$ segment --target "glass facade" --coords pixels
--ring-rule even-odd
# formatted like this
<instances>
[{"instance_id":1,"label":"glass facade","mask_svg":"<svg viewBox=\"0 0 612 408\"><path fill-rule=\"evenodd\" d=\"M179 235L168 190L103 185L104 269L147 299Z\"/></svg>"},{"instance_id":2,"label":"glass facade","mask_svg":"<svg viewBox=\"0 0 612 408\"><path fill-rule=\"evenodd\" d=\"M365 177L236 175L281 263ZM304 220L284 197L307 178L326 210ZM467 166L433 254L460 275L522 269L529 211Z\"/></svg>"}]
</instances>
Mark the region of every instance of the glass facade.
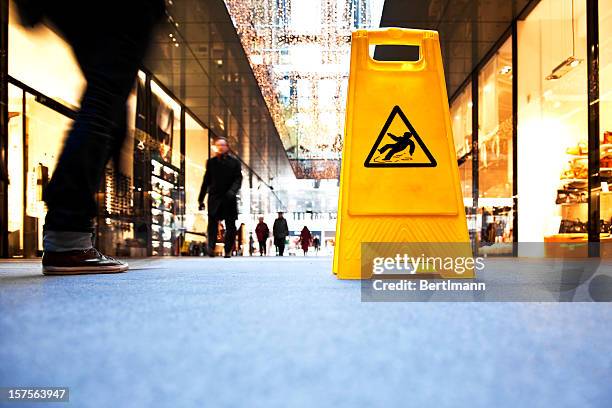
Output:
<instances>
[{"instance_id":1,"label":"glass facade","mask_svg":"<svg viewBox=\"0 0 612 408\"><path fill-rule=\"evenodd\" d=\"M472 86L469 81L462 91L458 94L450 108L450 111L455 149L459 167L459 172L461 187L470 235L471 239L475 239L476 233L476 215L473 206L473 178L472 135L473 131L472 124L473 107L472 94Z\"/></svg>"},{"instance_id":2,"label":"glass facade","mask_svg":"<svg viewBox=\"0 0 612 408\"><path fill-rule=\"evenodd\" d=\"M612 124L610 120L612 72L610 65L612 54L609 38L612 4L609 0L598 0L598 22L587 22L587 0L535 0L513 21L512 25L480 62L452 97L450 110L470 233L480 254L499 255L521 255L520 248L514 253L512 242L587 242L593 217L599 217L594 224L600 232L599 242L610 242L612 192L609 187L612 176ZM589 86L599 85L599 151L589 150ZM599 35L599 76L588 77L588 26ZM472 124L471 106L478 106L478 124ZM589 191L589 174L596 177L597 185ZM473 81L477 81L478 99L472 99ZM478 144L478 157L474 160L472 146ZM599 162L598 169L589 168L589 162ZM473 135L472 126L478 126L477 138ZM473 200L473 193L478 191L478 201ZM595 197L596 207L588 201ZM476 162L479 169L472 170Z\"/></svg>"},{"instance_id":3,"label":"glass facade","mask_svg":"<svg viewBox=\"0 0 612 408\"><path fill-rule=\"evenodd\" d=\"M479 129L478 144L479 148L478 187L478 242L481 253L511 254L513 237L513 123L512 100L512 38L508 38L495 54L491 57L478 74L478 115Z\"/></svg>"},{"instance_id":4,"label":"glass facade","mask_svg":"<svg viewBox=\"0 0 612 408\"><path fill-rule=\"evenodd\" d=\"M8 114L9 118L8 125L8 161L7 165L9 178L8 190L7 194L8 198L7 202L8 208L8 256L15 257L23 256L24 244L24 217L25 199L24 195L25 189L23 150L24 137L23 126L24 122L23 117L23 104L24 92L19 88L9 84L8 91Z\"/></svg>"},{"instance_id":5,"label":"glass facade","mask_svg":"<svg viewBox=\"0 0 612 408\"><path fill-rule=\"evenodd\" d=\"M585 2L542 0L518 26L518 54L519 72L518 95L518 181L519 242L541 242L545 240L565 239L573 234L586 234L588 219L588 194L587 189L588 167L588 121ZM570 57L574 60L559 69Z\"/></svg>"}]
</instances>

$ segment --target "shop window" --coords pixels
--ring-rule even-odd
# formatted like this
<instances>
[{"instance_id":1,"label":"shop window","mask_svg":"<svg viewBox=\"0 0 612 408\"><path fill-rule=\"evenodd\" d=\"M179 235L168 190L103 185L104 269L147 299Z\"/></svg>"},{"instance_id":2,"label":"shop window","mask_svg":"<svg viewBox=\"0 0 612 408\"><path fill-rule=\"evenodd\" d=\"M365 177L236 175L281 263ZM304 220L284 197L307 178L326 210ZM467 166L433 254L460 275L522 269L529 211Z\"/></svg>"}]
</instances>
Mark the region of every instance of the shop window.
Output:
<instances>
[{"instance_id":1,"label":"shop window","mask_svg":"<svg viewBox=\"0 0 612 408\"><path fill-rule=\"evenodd\" d=\"M185 244L186 248L183 252L189 255L197 255L204 254L203 246L206 241L205 235L207 230L207 222L206 211L198 211L198 197L203 179L209 154L209 135L208 130L200 125L188 112L185 119L185 147L186 151L185 164L185 210L184 227L186 231Z\"/></svg>"},{"instance_id":2,"label":"shop window","mask_svg":"<svg viewBox=\"0 0 612 408\"><path fill-rule=\"evenodd\" d=\"M135 215L134 208L134 157L137 90L135 86L128 98L127 105L127 127L126 138L119 155L119 161L116 167L112 161L107 164L100 192L98 205L97 232L96 246L105 254L123 257L145 256L146 252L142 249L144 244L134 239L134 227L133 220Z\"/></svg>"},{"instance_id":3,"label":"shop window","mask_svg":"<svg viewBox=\"0 0 612 408\"><path fill-rule=\"evenodd\" d=\"M507 255L512 253L511 243L513 239L513 198L513 170L512 142L513 132L512 93L512 39L509 38L479 73L479 100L479 167L478 172L479 186L478 211L480 223L478 230L478 242L483 254Z\"/></svg>"},{"instance_id":4,"label":"shop window","mask_svg":"<svg viewBox=\"0 0 612 408\"><path fill-rule=\"evenodd\" d=\"M472 136L472 109L473 105L472 100L471 83L468 83L465 88L454 100L450 107L450 111L454 141L457 158L460 158L471 152Z\"/></svg>"},{"instance_id":5,"label":"shop window","mask_svg":"<svg viewBox=\"0 0 612 408\"><path fill-rule=\"evenodd\" d=\"M42 233L46 212L46 208L42 198L42 193L53 173L65 139L72 125L73 120L38 102L34 95L26 94L26 133L25 137L27 153L27 164L25 177L26 183L26 201L25 206L26 212L24 230L25 255L29 257L39 254L42 249Z\"/></svg>"},{"instance_id":6,"label":"shop window","mask_svg":"<svg viewBox=\"0 0 612 408\"><path fill-rule=\"evenodd\" d=\"M468 83L465 88L454 100L450 107L450 111L455 149L459 165L459 172L462 194L471 238L473 238L476 230L475 215L472 210L473 206L472 198L473 194L472 160L471 150L472 146L472 111L473 107L471 87L471 83Z\"/></svg>"},{"instance_id":7,"label":"shop window","mask_svg":"<svg viewBox=\"0 0 612 408\"><path fill-rule=\"evenodd\" d=\"M611 41L612 37L612 0L599 0L599 26L600 30L599 37L600 45L599 49L600 55L600 129L601 133L600 146L601 172L600 217L602 237L602 241L610 240L610 236L612 225L612 45Z\"/></svg>"},{"instance_id":8,"label":"shop window","mask_svg":"<svg viewBox=\"0 0 612 408\"><path fill-rule=\"evenodd\" d=\"M12 85L8 85L8 108L9 112L8 133L8 172L9 176L8 193L8 237L9 257L20 257L24 255L23 251L24 245L24 172L24 159L23 140L24 136L23 127L23 90Z\"/></svg>"},{"instance_id":9,"label":"shop window","mask_svg":"<svg viewBox=\"0 0 612 408\"><path fill-rule=\"evenodd\" d=\"M524 21L518 21L518 62L519 66L518 97L518 206L519 242L565 241L569 239L587 240L588 203L587 178L587 82L585 2L568 0L542 0Z\"/></svg>"},{"instance_id":10,"label":"shop window","mask_svg":"<svg viewBox=\"0 0 612 408\"><path fill-rule=\"evenodd\" d=\"M151 81L150 132L149 145L150 171L149 179L151 187L150 194L151 234L150 232L151 252L153 256L179 255L182 242L182 207L184 200L184 190L180 188L180 142L181 128L180 124L181 106L154 81Z\"/></svg>"},{"instance_id":11,"label":"shop window","mask_svg":"<svg viewBox=\"0 0 612 408\"><path fill-rule=\"evenodd\" d=\"M49 97L73 107L78 107L80 103L80 98L85 86L85 81L70 47L65 41L46 25L40 24L34 29L25 28L19 24L13 2L9 2L9 68L9 75L15 78Z\"/></svg>"}]
</instances>

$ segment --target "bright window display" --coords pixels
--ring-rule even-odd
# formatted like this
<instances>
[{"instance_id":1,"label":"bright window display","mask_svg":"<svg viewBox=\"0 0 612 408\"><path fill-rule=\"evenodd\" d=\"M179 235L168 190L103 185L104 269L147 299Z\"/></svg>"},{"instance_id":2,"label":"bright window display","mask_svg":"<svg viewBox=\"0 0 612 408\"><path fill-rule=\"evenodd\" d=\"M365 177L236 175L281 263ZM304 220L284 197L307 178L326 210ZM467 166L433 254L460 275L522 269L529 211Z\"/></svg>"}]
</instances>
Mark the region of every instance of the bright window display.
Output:
<instances>
[{"instance_id":1,"label":"bright window display","mask_svg":"<svg viewBox=\"0 0 612 408\"><path fill-rule=\"evenodd\" d=\"M512 149L513 127L512 100L512 41L510 37L500 48L480 72L478 81L479 89L479 164L478 209L480 224L478 240L481 254L507 255L512 253L513 229L513 188L513 160Z\"/></svg>"},{"instance_id":2,"label":"bright window display","mask_svg":"<svg viewBox=\"0 0 612 408\"><path fill-rule=\"evenodd\" d=\"M72 119L38 102L34 95L26 93L26 118L25 141L27 169L25 174L26 180L26 211L24 231L26 235L24 240L26 256L34 256L42 250L42 233L46 212L46 208L42 198L42 192L51 178L65 139L72 125Z\"/></svg>"},{"instance_id":3,"label":"bright window display","mask_svg":"<svg viewBox=\"0 0 612 408\"><path fill-rule=\"evenodd\" d=\"M204 244L206 241L205 235L207 230L207 219L205 211L199 211L198 206L198 196L203 179L209 154L209 136L208 129L203 127L188 113L186 113L185 124L185 147L186 151L185 164L185 213L184 226L186 233L186 248L181 251L187 255L199 255L204 253Z\"/></svg>"},{"instance_id":4,"label":"bright window display","mask_svg":"<svg viewBox=\"0 0 612 408\"><path fill-rule=\"evenodd\" d=\"M19 257L23 256L24 233L24 174L23 167L24 163L23 150L23 90L10 84L8 88L9 106L8 139L8 172L9 176L8 193L8 241L9 257Z\"/></svg>"},{"instance_id":5,"label":"bright window display","mask_svg":"<svg viewBox=\"0 0 612 408\"><path fill-rule=\"evenodd\" d=\"M85 80L70 48L62 38L49 28L42 24L31 30L23 27L17 23L16 11L13 2L9 2L9 75L48 96L69 106L76 107L80 106L80 98L85 86Z\"/></svg>"},{"instance_id":6,"label":"bright window display","mask_svg":"<svg viewBox=\"0 0 612 408\"><path fill-rule=\"evenodd\" d=\"M587 239L588 206L587 174L587 114L586 20L585 13L585 2L568 0L542 0L525 20L518 22L518 62L519 66L518 97L518 230L520 242L536 242L564 240L580 238Z\"/></svg>"},{"instance_id":7,"label":"bright window display","mask_svg":"<svg viewBox=\"0 0 612 408\"><path fill-rule=\"evenodd\" d=\"M472 98L471 83L468 83L463 90L454 100L450 106L450 111L455 149L459 165L459 173L464 204L466 212L469 232L472 239L474 239L476 232L476 215L473 210L473 178L472 171L473 167L472 160L472 113L473 105Z\"/></svg>"}]
</instances>

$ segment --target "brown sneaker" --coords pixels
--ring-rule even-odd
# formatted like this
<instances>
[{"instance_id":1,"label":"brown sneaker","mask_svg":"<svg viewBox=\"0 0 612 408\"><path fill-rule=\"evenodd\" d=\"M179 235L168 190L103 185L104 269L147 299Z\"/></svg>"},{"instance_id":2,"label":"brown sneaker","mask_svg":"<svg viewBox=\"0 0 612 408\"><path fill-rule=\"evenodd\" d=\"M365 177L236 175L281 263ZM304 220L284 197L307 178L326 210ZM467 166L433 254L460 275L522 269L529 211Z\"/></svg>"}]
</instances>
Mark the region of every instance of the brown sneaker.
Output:
<instances>
[{"instance_id":1,"label":"brown sneaker","mask_svg":"<svg viewBox=\"0 0 612 408\"><path fill-rule=\"evenodd\" d=\"M43 270L43 274L49 275L97 274L125 272L128 268L128 264L104 255L94 248L86 250L80 250L61 252L44 252L42 260Z\"/></svg>"}]
</instances>

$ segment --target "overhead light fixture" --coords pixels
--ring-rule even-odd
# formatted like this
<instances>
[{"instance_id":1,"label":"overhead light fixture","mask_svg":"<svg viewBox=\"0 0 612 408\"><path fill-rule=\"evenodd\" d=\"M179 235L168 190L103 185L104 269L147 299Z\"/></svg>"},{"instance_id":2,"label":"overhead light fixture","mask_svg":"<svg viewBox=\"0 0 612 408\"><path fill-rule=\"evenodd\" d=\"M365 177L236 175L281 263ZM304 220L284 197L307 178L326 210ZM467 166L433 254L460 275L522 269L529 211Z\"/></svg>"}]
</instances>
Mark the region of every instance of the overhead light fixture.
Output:
<instances>
[{"instance_id":1,"label":"overhead light fixture","mask_svg":"<svg viewBox=\"0 0 612 408\"><path fill-rule=\"evenodd\" d=\"M551 74L550 74L544 79L549 80L553 80L558 79L562 77L579 65L583 61L573 56L570 56L564 61L552 70Z\"/></svg>"},{"instance_id":2,"label":"overhead light fixture","mask_svg":"<svg viewBox=\"0 0 612 408\"><path fill-rule=\"evenodd\" d=\"M506 75L512 72L512 67L508 65L506 65L502 67L499 72L502 75Z\"/></svg>"},{"instance_id":3,"label":"overhead light fixture","mask_svg":"<svg viewBox=\"0 0 612 408\"><path fill-rule=\"evenodd\" d=\"M558 79L562 77L579 65L583 61L576 57L575 47L574 12L574 0L572 0L571 5L571 20L572 28L571 26L572 42L572 55L555 67L549 75L544 78L547 80L554 80Z\"/></svg>"}]
</instances>

